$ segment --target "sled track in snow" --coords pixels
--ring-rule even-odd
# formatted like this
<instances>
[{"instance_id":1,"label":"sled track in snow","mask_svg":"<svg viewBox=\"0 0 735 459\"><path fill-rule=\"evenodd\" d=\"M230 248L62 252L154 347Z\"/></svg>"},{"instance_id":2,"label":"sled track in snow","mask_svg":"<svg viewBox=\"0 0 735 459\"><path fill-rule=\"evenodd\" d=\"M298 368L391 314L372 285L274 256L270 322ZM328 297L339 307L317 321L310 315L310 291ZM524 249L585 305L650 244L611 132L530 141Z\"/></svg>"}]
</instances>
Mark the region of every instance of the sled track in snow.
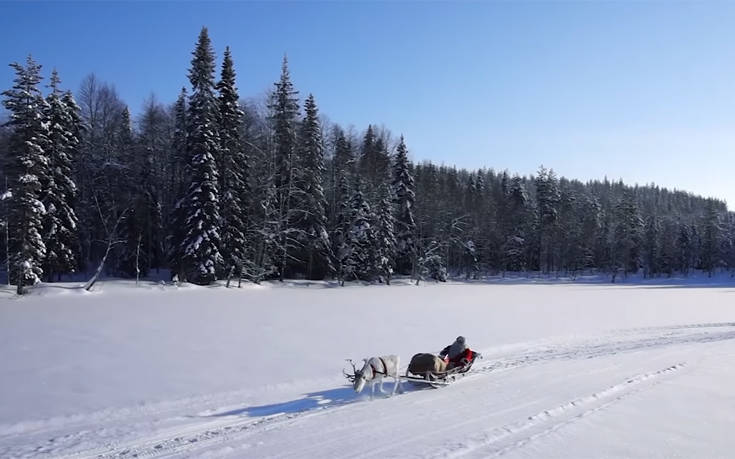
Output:
<instances>
[{"instance_id":1,"label":"sled track in snow","mask_svg":"<svg viewBox=\"0 0 735 459\"><path fill-rule=\"evenodd\" d=\"M656 336L647 336L636 339L626 339L606 341L590 341L570 346L545 346L540 349L519 353L507 357L495 359L495 361L473 370L469 376L495 371L510 369L540 363L557 360L585 359L613 355L626 352L632 352L684 344L700 344L735 339L735 322L724 324L697 324L689 326L661 327L645 329L632 329L631 331L639 332L649 330L666 331L670 332ZM726 331L700 331L710 328L731 328ZM693 333L687 331L691 330L698 330Z\"/></svg>"},{"instance_id":2,"label":"sled track in snow","mask_svg":"<svg viewBox=\"0 0 735 459\"><path fill-rule=\"evenodd\" d=\"M526 420L509 424L471 438L458 445L451 445L436 457L459 457L469 455L485 457L497 457L523 446L538 438L548 435L582 418L599 411L633 394L659 383L658 379L672 374L683 368L687 364L682 362L654 372L636 375L598 392L569 401L554 408L545 410L527 418Z\"/></svg>"},{"instance_id":3,"label":"sled track in snow","mask_svg":"<svg viewBox=\"0 0 735 459\"><path fill-rule=\"evenodd\" d=\"M250 435L267 430L286 428L292 423L307 417L328 415L336 410L347 409L354 403L363 403L358 397L337 400L326 400L317 407L298 409L299 400L293 401L294 411L255 417L226 413L234 411L221 410L203 415L175 416L167 410L148 413L153 417L185 420L181 424L152 430L153 434L142 438L130 438L129 432L123 432L123 439L119 440L109 433L116 428L95 422L94 415L86 425L81 417L72 423L80 429L70 434L68 426L57 426L33 432L34 443L27 443L21 447L3 448L4 438L22 438L23 433L0 435L0 457L32 457L45 456L77 458L131 458L194 455L201 449L236 439L243 441ZM472 371L456 383L502 371L542 364L559 360L579 360L688 344L710 343L735 339L735 323L728 322L619 330L614 334L578 342L535 346L523 351L504 354L483 365L475 365ZM498 455L522 445L541 435L545 435L579 418L599 410L660 378L681 369L683 362L653 373L638 375L605 390L538 414L521 423L506 426L471 440L471 445L457 445L443 455L458 455L481 451L483 456ZM117 424L126 416L111 416ZM133 410L128 410L132 418L141 414ZM134 422L144 425L145 421L135 418ZM409 396L413 391L409 389L405 395ZM46 438L44 442L37 442L39 438Z\"/></svg>"}]
</instances>

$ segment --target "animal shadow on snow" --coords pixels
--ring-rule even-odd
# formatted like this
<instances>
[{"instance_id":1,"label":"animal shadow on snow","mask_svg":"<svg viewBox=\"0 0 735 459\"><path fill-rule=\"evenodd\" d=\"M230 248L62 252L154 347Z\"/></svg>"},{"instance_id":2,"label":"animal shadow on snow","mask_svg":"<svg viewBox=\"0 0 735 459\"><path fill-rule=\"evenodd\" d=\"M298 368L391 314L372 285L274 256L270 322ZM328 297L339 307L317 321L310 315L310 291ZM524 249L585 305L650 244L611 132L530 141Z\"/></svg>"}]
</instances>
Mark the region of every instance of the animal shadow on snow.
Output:
<instances>
[{"instance_id":1,"label":"animal shadow on snow","mask_svg":"<svg viewBox=\"0 0 735 459\"><path fill-rule=\"evenodd\" d=\"M303 398L273 404L254 406L249 406L211 414L209 414L205 417L221 417L246 415L250 417L262 417L285 413L298 413L312 410L320 408L332 407L370 399L367 394L357 394L350 385L345 387L310 393L305 394ZM386 395L376 392L375 399L387 398L391 392L387 391Z\"/></svg>"}]
</instances>

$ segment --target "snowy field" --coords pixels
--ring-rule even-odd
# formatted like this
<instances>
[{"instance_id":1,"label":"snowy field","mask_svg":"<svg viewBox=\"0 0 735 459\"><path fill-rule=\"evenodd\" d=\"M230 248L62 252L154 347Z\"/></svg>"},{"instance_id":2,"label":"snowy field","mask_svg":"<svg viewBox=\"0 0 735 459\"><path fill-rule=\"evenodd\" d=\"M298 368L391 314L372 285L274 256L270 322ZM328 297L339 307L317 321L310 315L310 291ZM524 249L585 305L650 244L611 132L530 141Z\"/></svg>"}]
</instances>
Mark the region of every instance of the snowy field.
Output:
<instances>
[{"instance_id":1,"label":"snowy field","mask_svg":"<svg viewBox=\"0 0 735 459\"><path fill-rule=\"evenodd\" d=\"M715 283L662 283L618 285L590 282L564 283L512 281L333 288L331 284L271 284L235 289L146 285L137 288L129 282L102 282L96 292L85 293L68 285L42 288L21 299L2 289L0 297L0 457L327 457L662 457L733 457L735 442L735 282L724 277ZM343 377L344 359L394 353L401 356L403 368L416 352L437 352L461 333L483 355L466 378L442 389L420 389L405 383L403 393L390 398L354 394Z\"/></svg>"}]
</instances>

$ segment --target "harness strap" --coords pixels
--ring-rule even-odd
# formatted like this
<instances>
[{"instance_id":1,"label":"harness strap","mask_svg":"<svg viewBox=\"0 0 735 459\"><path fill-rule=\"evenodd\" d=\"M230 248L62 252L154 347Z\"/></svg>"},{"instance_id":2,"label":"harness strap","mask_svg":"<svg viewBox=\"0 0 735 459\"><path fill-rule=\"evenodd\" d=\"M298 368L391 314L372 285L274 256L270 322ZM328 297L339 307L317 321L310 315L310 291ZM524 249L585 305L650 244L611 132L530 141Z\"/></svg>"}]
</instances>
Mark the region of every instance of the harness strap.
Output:
<instances>
[{"instance_id":1,"label":"harness strap","mask_svg":"<svg viewBox=\"0 0 735 459\"><path fill-rule=\"evenodd\" d=\"M385 362L382 357L379 357L379 359L383 365L383 367L384 371L382 372L377 371L373 365L371 363L371 367L372 369L374 374L383 374L381 375L387 376L387 366Z\"/></svg>"}]
</instances>

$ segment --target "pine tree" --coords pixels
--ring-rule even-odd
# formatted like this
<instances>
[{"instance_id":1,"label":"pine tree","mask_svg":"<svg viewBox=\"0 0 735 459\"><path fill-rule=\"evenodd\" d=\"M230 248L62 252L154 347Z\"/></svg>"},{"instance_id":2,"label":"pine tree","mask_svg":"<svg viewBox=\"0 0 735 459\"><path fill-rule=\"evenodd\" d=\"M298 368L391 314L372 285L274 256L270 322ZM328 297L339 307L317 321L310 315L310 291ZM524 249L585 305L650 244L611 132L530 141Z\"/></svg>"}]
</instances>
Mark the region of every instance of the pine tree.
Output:
<instances>
[{"instance_id":1,"label":"pine tree","mask_svg":"<svg viewBox=\"0 0 735 459\"><path fill-rule=\"evenodd\" d=\"M161 265L162 233L163 226L162 201L162 177L157 172L157 166L168 150L168 142L164 134L168 120L164 109L151 98L146 104L139 125L140 129L127 164L129 176L130 205L121 226L121 237L125 242L120 259L120 269L129 275L138 278L146 275L150 269Z\"/></svg>"},{"instance_id":2,"label":"pine tree","mask_svg":"<svg viewBox=\"0 0 735 459\"><path fill-rule=\"evenodd\" d=\"M349 185L348 177L342 174L337 185L338 195L344 197L337 202L335 222L335 226L331 240L336 264L336 273L339 280L343 283L347 275L347 260L350 254L349 240L349 236L351 217L350 198L353 192Z\"/></svg>"},{"instance_id":3,"label":"pine tree","mask_svg":"<svg viewBox=\"0 0 735 459\"><path fill-rule=\"evenodd\" d=\"M187 133L188 129L187 118L186 89L182 88L174 108L174 129L172 143L172 156L173 170L171 187L176 197L169 220L170 224L167 238L168 246L167 255L172 272L179 280L184 280L186 276L184 260L185 256L184 240L186 235L186 201L187 183L190 179L191 174L188 153Z\"/></svg>"},{"instance_id":4,"label":"pine tree","mask_svg":"<svg viewBox=\"0 0 735 459\"><path fill-rule=\"evenodd\" d=\"M676 264L676 246L677 228L672 218L667 218L662 220L661 228L659 232L659 236L660 254L659 258L660 262L660 271L670 276L677 269Z\"/></svg>"},{"instance_id":5,"label":"pine tree","mask_svg":"<svg viewBox=\"0 0 735 459\"><path fill-rule=\"evenodd\" d=\"M613 281L618 270L622 269L624 274L633 273L637 272L640 266L640 260L642 249L642 236L643 222L633 195L627 191L615 210L615 225L613 234L612 251L613 256L612 258L614 270L613 275Z\"/></svg>"},{"instance_id":6,"label":"pine tree","mask_svg":"<svg viewBox=\"0 0 735 459\"><path fill-rule=\"evenodd\" d=\"M344 279L358 279L370 281L374 278L377 261L377 256L376 252L377 244L374 225L375 217L361 189L362 185L358 183L350 202L351 215L349 228L343 248L343 263Z\"/></svg>"},{"instance_id":7,"label":"pine tree","mask_svg":"<svg viewBox=\"0 0 735 459\"><path fill-rule=\"evenodd\" d=\"M644 266L644 277L651 277L656 275L660 270L660 223L658 218L654 215L650 215L645 219L644 230L643 250Z\"/></svg>"},{"instance_id":8,"label":"pine tree","mask_svg":"<svg viewBox=\"0 0 735 459\"><path fill-rule=\"evenodd\" d=\"M502 271L522 271L528 267L527 259L528 245L528 205L529 199L523 181L519 176L515 176L511 179L504 173L502 180L502 193L503 205L500 209L504 209L503 241L500 249L501 255Z\"/></svg>"},{"instance_id":9,"label":"pine tree","mask_svg":"<svg viewBox=\"0 0 735 459\"><path fill-rule=\"evenodd\" d=\"M52 280L54 274L59 275L76 271L77 266L75 252L78 219L74 210L74 202L77 189L72 177L72 163L78 152L80 125L79 108L70 93L63 94L59 88L60 80L56 71L53 70L50 82L51 92L48 96L45 116L49 126L47 155L49 166L49 174L47 182L43 184L42 201L46 209L43 221L43 232L42 236L46 246L46 256L44 260L44 272L48 280Z\"/></svg>"},{"instance_id":10,"label":"pine tree","mask_svg":"<svg viewBox=\"0 0 735 459\"><path fill-rule=\"evenodd\" d=\"M138 243L138 238L140 231L136 214L140 189L138 173L142 166L138 165L140 152L134 134L129 108L125 106L122 110L120 120L115 132L113 160L112 166L104 173L107 181L103 191L102 205L103 213L109 221L119 221L116 237L125 243L115 245L111 261L118 273L130 276L136 275L136 256L139 248Z\"/></svg>"},{"instance_id":11,"label":"pine tree","mask_svg":"<svg viewBox=\"0 0 735 459\"><path fill-rule=\"evenodd\" d=\"M188 280L201 285L212 283L216 278L216 274L223 261L219 249L221 245L219 222L220 218L219 209L218 174L216 163L220 147L217 125L217 117L218 107L214 83L214 56L207 30L204 27L200 33L189 75L192 91L189 102L187 146L190 163L191 183L184 204L186 217L185 228L186 234L182 244Z\"/></svg>"},{"instance_id":12,"label":"pine tree","mask_svg":"<svg viewBox=\"0 0 735 459\"><path fill-rule=\"evenodd\" d=\"M535 181L536 189L536 195L538 206L538 230L539 256L540 268L543 272L548 273L554 269L554 250L556 246L556 239L559 215L558 208L561 198L559 190L559 183L553 171L547 169L542 166L539 171Z\"/></svg>"},{"instance_id":13,"label":"pine tree","mask_svg":"<svg viewBox=\"0 0 735 459\"><path fill-rule=\"evenodd\" d=\"M703 224L702 239L701 264L702 269L707 272L710 278L720 263L720 244L721 228L718 214L713 200L708 200L705 208L705 212Z\"/></svg>"},{"instance_id":14,"label":"pine tree","mask_svg":"<svg viewBox=\"0 0 735 459\"><path fill-rule=\"evenodd\" d=\"M245 233L248 223L247 213L250 190L247 182L248 160L240 136L240 126L242 122L243 113L238 104L239 97L235 85L235 72L229 46L225 51L221 74L221 80L217 86L219 93L219 116L220 160L220 178L222 230L222 252L228 271L236 270L239 278L247 257L248 248Z\"/></svg>"},{"instance_id":15,"label":"pine tree","mask_svg":"<svg viewBox=\"0 0 735 459\"><path fill-rule=\"evenodd\" d=\"M359 171L361 176L369 187L374 183L376 177L376 143L377 139L372 125L368 125L365 135L364 135L360 151L359 164Z\"/></svg>"},{"instance_id":16,"label":"pine tree","mask_svg":"<svg viewBox=\"0 0 735 459\"><path fill-rule=\"evenodd\" d=\"M395 197L396 216L395 220L396 234L396 270L402 274L410 274L416 255L417 231L414 216L415 186L408 159L406 146L402 135L397 148L393 173L393 186Z\"/></svg>"},{"instance_id":17,"label":"pine tree","mask_svg":"<svg viewBox=\"0 0 735 459\"><path fill-rule=\"evenodd\" d=\"M679 222L679 230L678 230L676 258L678 271L686 275L694 267L694 244L691 229L688 225Z\"/></svg>"},{"instance_id":18,"label":"pine tree","mask_svg":"<svg viewBox=\"0 0 735 459\"><path fill-rule=\"evenodd\" d=\"M354 161L355 161L351 143L345 136L344 131L338 128L335 137L335 142L334 165L338 179L335 181L338 183L340 177L345 176L349 177L354 170Z\"/></svg>"},{"instance_id":19,"label":"pine tree","mask_svg":"<svg viewBox=\"0 0 735 459\"><path fill-rule=\"evenodd\" d=\"M305 116L301 124L299 139L299 159L301 164L298 169L299 175L296 179L299 191L295 200L297 209L295 226L298 230L298 237L300 245L305 253L306 269L306 276L310 279L319 279L324 277L327 272L334 270L330 258L330 243L327 230L326 203L322 186L324 167L324 159L323 146L317 108L313 97L311 93L304 104Z\"/></svg>"},{"instance_id":20,"label":"pine tree","mask_svg":"<svg viewBox=\"0 0 735 459\"><path fill-rule=\"evenodd\" d=\"M396 241L394 229L394 223L392 199L390 188L384 183L379 189L379 201L375 215L376 219L374 223L375 229L377 271L386 283L390 285L395 263Z\"/></svg>"},{"instance_id":21,"label":"pine tree","mask_svg":"<svg viewBox=\"0 0 735 459\"><path fill-rule=\"evenodd\" d=\"M274 255L276 260L281 281L286 274L287 264L291 258L294 245L292 222L292 207L295 190L293 186L294 169L298 162L296 156L296 129L299 109L297 94L290 79L287 59L284 55L281 76L279 82L275 83L275 89L269 107L271 111L270 120L272 125L275 147L274 184L276 192L276 206L278 213L277 238L277 249L279 253Z\"/></svg>"},{"instance_id":22,"label":"pine tree","mask_svg":"<svg viewBox=\"0 0 735 459\"><path fill-rule=\"evenodd\" d=\"M602 226L601 218L602 214L600 203L594 196L587 196L584 200L581 207L581 225L580 242L583 260L582 265L585 268L591 268L597 266L597 248Z\"/></svg>"},{"instance_id":23,"label":"pine tree","mask_svg":"<svg viewBox=\"0 0 735 459\"><path fill-rule=\"evenodd\" d=\"M40 74L41 67L29 55L25 66L17 63L10 64L16 74L13 88L2 93L5 97L4 105L10 112L10 124L12 131L9 146L9 163L6 171L10 180L10 199L9 220L11 237L9 250L12 260L11 278L17 279L17 294L23 294L25 284L32 285L40 281L43 274L42 264L46 255L46 247L42 237L43 227L43 218L46 210L41 200L43 183L48 183L50 174L46 150L48 146L48 124L44 114L49 110L38 86L42 78Z\"/></svg>"}]
</instances>

